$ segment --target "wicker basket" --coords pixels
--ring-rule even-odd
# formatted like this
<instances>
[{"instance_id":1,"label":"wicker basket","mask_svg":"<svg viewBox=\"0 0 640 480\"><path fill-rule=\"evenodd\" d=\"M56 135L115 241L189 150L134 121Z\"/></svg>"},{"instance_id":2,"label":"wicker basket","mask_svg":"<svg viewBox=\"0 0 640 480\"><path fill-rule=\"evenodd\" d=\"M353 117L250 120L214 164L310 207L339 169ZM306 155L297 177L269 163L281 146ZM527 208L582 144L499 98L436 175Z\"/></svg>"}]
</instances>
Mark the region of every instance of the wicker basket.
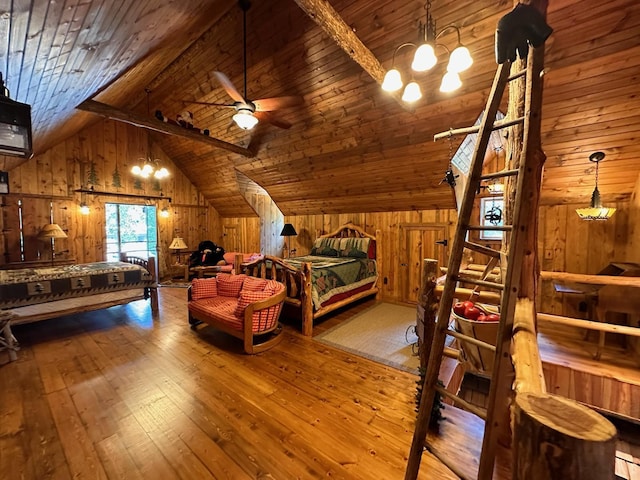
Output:
<instances>
[{"instance_id":1,"label":"wicker basket","mask_svg":"<svg viewBox=\"0 0 640 480\"><path fill-rule=\"evenodd\" d=\"M452 311L451 314L455 322L455 330L463 334L493 345L496 345L499 322L481 322L463 318ZM494 358L494 352L487 349L479 347L463 340L458 340L465 361L470 370L481 376L490 377L493 368Z\"/></svg>"}]
</instances>

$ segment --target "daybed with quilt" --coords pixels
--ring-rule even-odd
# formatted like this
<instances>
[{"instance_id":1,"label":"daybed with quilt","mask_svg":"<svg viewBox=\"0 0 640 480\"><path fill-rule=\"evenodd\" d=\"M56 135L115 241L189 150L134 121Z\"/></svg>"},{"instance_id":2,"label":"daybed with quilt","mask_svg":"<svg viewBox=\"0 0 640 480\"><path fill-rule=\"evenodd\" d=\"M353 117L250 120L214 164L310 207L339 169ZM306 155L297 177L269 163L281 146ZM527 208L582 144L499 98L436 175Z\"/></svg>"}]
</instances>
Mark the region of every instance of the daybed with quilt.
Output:
<instances>
[{"instance_id":1,"label":"daybed with quilt","mask_svg":"<svg viewBox=\"0 0 640 480\"><path fill-rule=\"evenodd\" d=\"M9 310L16 315L11 324L19 324L54 318L81 312L105 308L142 299L150 299L153 316L157 315L158 307L155 258L151 257L147 260L122 254L120 262L97 262L93 263L7 270L0 270L0 310Z\"/></svg>"},{"instance_id":2,"label":"daybed with quilt","mask_svg":"<svg viewBox=\"0 0 640 480\"><path fill-rule=\"evenodd\" d=\"M354 224L347 224L332 233L320 236L315 242L310 255L288 259L267 256L243 266L243 273L258 277L275 279L285 284L287 291L285 303L300 309L303 335L312 336L313 320L341 307L368 296L377 294L378 266L376 262L376 238Z\"/></svg>"}]
</instances>

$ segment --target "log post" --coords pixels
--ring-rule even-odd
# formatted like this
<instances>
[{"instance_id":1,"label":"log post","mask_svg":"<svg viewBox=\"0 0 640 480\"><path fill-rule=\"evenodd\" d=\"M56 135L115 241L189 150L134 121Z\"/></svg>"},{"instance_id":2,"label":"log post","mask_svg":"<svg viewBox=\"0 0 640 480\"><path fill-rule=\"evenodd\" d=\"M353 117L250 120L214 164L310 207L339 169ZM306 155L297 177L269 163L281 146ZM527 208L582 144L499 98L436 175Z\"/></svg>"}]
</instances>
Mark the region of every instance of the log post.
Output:
<instances>
[{"instance_id":1,"label":"log post","mask_svg":"<svg viewBox=\"0 0 640 480\"><path fill-rule=\"evenodd\" d=\"M312 293L311 270L311 263L306 262L301 264L301 279L302 287L301 298L302 320L302 333L306 336L312 336L313 324L313 310Z\"/></svg>"},{"instance_id":2,"label":"log post","mask_svg":"<svg viewBox=\"0 0 640 480\"><path fill-rule=\"evenodd\" d=\"M438 308L438 298L435 291L438 274L437 260L431 259L423 259L420 291L418 295L416 331L418 338L418 347L420 362L420 367L426 370L429 355L435 331L435 325Z\"/></svg>"},{"instance_id":3,"label":"log post","mask_svg":"<svg viewBox=\"0 0 640 480\"><path fill-rule=\"evenodd\" d=\"M513 450L514 466L512 474L512 480L549 479L578 480L582 479L599 480L614 480L615 468L616 429L610 422L594 411L572 400L545 393L522 393L515 398L515 418Z\"/></svg>"}]
</instances>

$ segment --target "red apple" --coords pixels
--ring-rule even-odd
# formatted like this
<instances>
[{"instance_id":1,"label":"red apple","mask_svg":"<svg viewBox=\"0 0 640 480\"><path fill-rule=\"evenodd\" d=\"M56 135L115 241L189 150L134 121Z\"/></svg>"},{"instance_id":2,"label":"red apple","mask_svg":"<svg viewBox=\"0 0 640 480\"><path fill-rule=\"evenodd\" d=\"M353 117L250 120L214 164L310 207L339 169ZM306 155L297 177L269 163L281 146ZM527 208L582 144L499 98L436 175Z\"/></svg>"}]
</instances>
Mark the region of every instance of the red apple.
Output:
<instances>
[{"instance_id":1,"label":"red apple","mask_svg":"<svg viewBox=\"0 0 640 480\"><path fill-rule=\"evenodd\" d=\"M471 306L473 307L466 307L464 317L468 319L475 320L480 316L482 312L475 306Z\"/></svg>"},{"instance_id":2,"label":"red apple","mask_svg":"<svg viewBox=\"0 0 640 480\"><path fill-rule=\"evenodd\" d=\"M460 316L464 316L465 306L463 302L456 302L453 307L453 309L454 313Z\"/></svg>"},{"instance_id":3,"label":"red apple","mask_svg":"<svg viewBox=\"0 0 640 480\"><path fill-rule=\"evenodd\" d=\"M472 301L468 300L461 303L464 305L465 309L468 308L476 306L474 305L476 304Z\"/></svg>"},{"instance_id":4,"label":"red apple","mask_svg":"<svg viewBox=\"0 0 640 480\"><path fill-rule=\"evenodd\" d=\"M476 320L479 322L483 322L486 321L487 317L488 316L483 313L481 313L477 318Z\"/></svg>"},{"instance_id":5,"label":"red apple","mask_svg":"<svg viewBox=\"0 0 640 480\"><path fill-rule=\"evenodd\" d=\"M491 322L499 322L500 320L500 315L498 314L492 313L487 315L486 316L486 320L484 321Z\"/></svg>"}]
</instances>

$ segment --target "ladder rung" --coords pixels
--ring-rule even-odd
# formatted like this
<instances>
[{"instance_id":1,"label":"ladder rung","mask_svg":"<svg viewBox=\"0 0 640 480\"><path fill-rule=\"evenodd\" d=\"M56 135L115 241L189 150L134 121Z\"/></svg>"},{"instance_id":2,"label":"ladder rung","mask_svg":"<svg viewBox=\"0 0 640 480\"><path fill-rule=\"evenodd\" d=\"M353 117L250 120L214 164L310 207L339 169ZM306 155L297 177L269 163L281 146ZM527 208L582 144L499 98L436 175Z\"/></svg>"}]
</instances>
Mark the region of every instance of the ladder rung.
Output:
<instances>
[{"instance_id":1,"label":"ladder rung","mask_svg":"<svg viewBox=\"0 0 640 480\"><path fill-rule=\"evenodd\" d=\"M486 421L486 414L483 410L476 406L470 403L458 396L448 391L444 388L440 386L436 385L435 390L442 395L452 400L460 405L465 409L476 415Z\"/></svg>"},{"instance_id":2,"label":"ladder rung","mask_svg":"<svg viewBox=\"0 0 640 480\"><path fill-rule=\"evenodd\" d=\"M487 288L499 290L504 290L504 285L498 283L480 280L470 278L462 277L458 276L460 275L455 275L455 280L460 282L467 283L480 286Z\"/></svg>"},{"instance_id":3,"label":"ladder rung","mask_svg":"<svg viewBox=\"0 0 640 480\"><path fill-rule=\"evenodd\" d=\"M519 124L524 123L525 118L526 117L522 116L517 118L509 120L504 120L496 121L492 126L491 130L494 131L510 127L511 126Z\"/></svg>"},{"instance_id":4,"label":"ladder rung","mask_svg":"<svg viewBox=\"0 0 640 480\"><path fill-rule=\"evenodd\" d=\"M481 340L479 340L473 337L468 336L450 328L447 330L447 334L455 338L460 340L465 341L479 347L484 348L493 352L495 352L497 347Z\"/></svg>"},{"instance_id":5,"label":"ladder rung","mask_svg":"<svg viewBox=\"0 0 640 480\"><path fill-rule=\"evenodd\" d=\"M491 226L487 225L483 226L477 226L473 225L475 226L469 226L468 225L467 230L479 231L509 231L513 230L511 225L496 226Z\"/></svg>"},{"instance_id":6,"label":"ladder rung","mask_svg":"<svg viewBox=\"0 0 640 480\"><path fill-rule=\"evenodd\" d=\"M428 438L424 444L424 449L430 453L444 465L462 480L471 480L470 478L466 477L464 473L460 470L459 465L456 461L452 462L450 458L449 458L438 450L433 448L428 442ZM457 458L454 460L458 460Z\"/></svg>"},{"instance_id":7,"label":"ladder rung","mask_svg":"<svg viewBox=\"0 0 640 480\"><path fill-rule=\"evenodd\" d=\"M482 180L489 180L498 178L502 178L511 176L515 176L519 173L519 169L513 169L511 170L504 170L496 172L483 175L479 178Z\"/></svg>"},{"instance_id":8,"label":"ladder rung","mask_svg":"<svg viewBox=\"0 0 640 480\"><path fill-rule=\"evenodd\" d=\"M501 255L500 251L493 249L472 242L464 241L464 248L481 253L485 255L499 259Z\"/></svg>"},{"instance_id":9,"label":"ladder rung","mask_svg":"<svg viewBox=\"0 0 640 480\"><path fill-rule=\"evenodd\" d=\"M507 80L510 81L514 80L521 77L525 75L527 71L526 67L525 69L519 71L509 76Z\"/></svg>"},{"instance_id":10,"label":"ladder rung","mask_svg":"<svg viewBox=\"0 0 640 480\"><path fill-rule=\"evenodd\" d=\"M473 134L479 132L482 124L466 127L439 133L434 135L434 142L442 138L449 137L454 135L465 134ZM495 121L491 127L491 131L494 131L509 127L520 123L524 123L524 116L509 120L504 119L499 121Z\"/></svg>"}]
</instances>

